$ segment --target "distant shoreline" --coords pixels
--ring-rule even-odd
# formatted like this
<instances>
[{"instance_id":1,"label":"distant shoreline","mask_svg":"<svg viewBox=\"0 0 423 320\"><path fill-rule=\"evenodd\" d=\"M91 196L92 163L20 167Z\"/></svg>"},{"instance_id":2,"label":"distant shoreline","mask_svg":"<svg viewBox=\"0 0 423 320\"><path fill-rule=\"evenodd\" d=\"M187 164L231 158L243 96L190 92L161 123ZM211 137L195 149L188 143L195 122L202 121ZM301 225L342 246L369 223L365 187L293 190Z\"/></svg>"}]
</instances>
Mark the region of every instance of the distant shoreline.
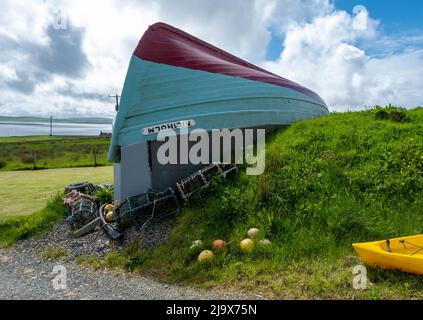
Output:
<instances>
[{"instance_id":1,"label":"distant shoreline","mask_svg":"<svg viewBox=\"0 0 423 320\"><path fill-rule=\"evenodd\" d=\"M113 124L113 119L109 118L95 117L81 118L75 117L77 118L53 118L53 123L62 123L85 124ZM38 117L16 116L17 117L11 116L0 116L0 123L7 124L11 123L19 125L20 124L26 124L30 123L35 124L45 123L50 124L50 118Z\"/></svg>"},{"instance_id":2,"label":"distant shoreline","mask_svg":"<svg viewBox=\"0 0 423 320\"><path fill-rule=\"evenodd\" d=\"M25 126L26 125L41 126L45 126L49 127L50 125L49 123L45 122L30 122L25 121L21 122L17 121L11 122L5 122L0 120L0 125L21 125ZM53 128L55 124L56 125L103 125L111 125L111 123L92 123L72 122L60 122L56 121L58 122L53 122Z\"/></svg>"},{"instance_id":3,"label":"distant shoreline","mask_svg":"<svg viewBox=\"0 0 423 320\"><path fill-rule=\"evenodd\" d=\"M112 123L103 124L105 123L87 123L65 122L53 122L52 130L53 136L97 136L103 133L112 133ZM22 121L5 121L0 118L0 137L32 136L50 136L50 124L45 122Z\"/></svg>"}]
</instances>

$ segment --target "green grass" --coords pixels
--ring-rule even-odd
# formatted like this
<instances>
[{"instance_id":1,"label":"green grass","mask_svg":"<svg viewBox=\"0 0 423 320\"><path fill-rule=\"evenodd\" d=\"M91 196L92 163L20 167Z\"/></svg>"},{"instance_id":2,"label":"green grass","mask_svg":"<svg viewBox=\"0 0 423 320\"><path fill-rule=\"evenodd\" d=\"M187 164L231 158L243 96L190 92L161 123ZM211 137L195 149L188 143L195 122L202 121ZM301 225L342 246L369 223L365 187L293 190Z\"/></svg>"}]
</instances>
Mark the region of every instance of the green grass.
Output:
<instances>
[{"instance_id":1,"label":"green grass","mask_svg":"<svg viewBox=\"0 0 423 320\"><path fill-rule=\"evenodd\" d=\"M105 167L70 168L27 171L14 171L0 172L0 200L2 205L0 207L0 221L6 217L20 215L27 215L41 209L45 206L46 200L49 199L58 192L63 192L65 186L71 183L86 181L90 181L97 184L104 183L108 184L113 182L113 170L110 165Z\"/></svg>"},{"instance_id":2,"label":"green grass","mask_svg":"<svg viewBox=\"0 0 423 320\"><path fill-rule=\"evenodd\" d=\"M332 114L322 118L300 121L268 138L266 148L266 170L262 176L248 176L243 173L234 181L211 191L213 195L199 204L184 209L168 241L156 249L138 254L121 253L125 266L167 281L204 287L237 288L260 293L273 298L361 298L370 299L393 298L423 298L423 277L392 271L369 269L369 288L360 292L352 288L352 267L360 262L350 247L353 242L378 240L392 237L423 233L423 108L404 112L407 117L389 116L381 119L379 109L363 112ZM196 260L199 250L189 250L190 245L194 239L202 239L208 249L215 238L233 242L226 251L220 253L211 265L200 265ZM273 243L269 249L259 248L249 255L240 252L238 244L250 227L258 227L261 231L261 237L270 239ZM114 255L111 261L121 261Z\"/></svg>"},{"instance_id":3,"label":"green grass","mask_svg":"<svg viewBox=\"0 0 423 320\"><path fill-rule=\"evenodd\" d=\"M24 216L10 217L0 221L0 247L9 246L19 240L27 238L31 236L37 235L50 228L58 221L64 218L64 213L65 211L61 194L58 194L50 200L46 206L46 207L30 215Z\"/></svg>"},{"instance_id":4,"label":"green grass","mask_svg":"<svg viewBox=\"0 0 423 320\"><path fill-rule=\"evenodd\" d=\"M96 270L98 270L105 267L104 262L98 258L94 256L86 255L78 255L76 258L76 263L81 266L83 267L90 268Z\"/></svg>"},{"instance_id":5,"label":"green grass","mask_svg":"<svg viewBox=\"0 0 423 320\"><path fill-rule=\"evenodd\" d=\"M36 171L21 172L14 171L4 172L0 172L0 197L2 205L0 211L0 246L10 246L18 240L27 238L41 233L54 225L55 223L64 218L63 193L64 186L68 184L80 181L91 181L94 183L112 183L112 167L108 167L86 168L73 168L55 169ZM43 253L46 258L58 258L66 255L61 248L53 248ZM46 199L52 199L46 204Z\"/></svg>"},{"instance_id":6,"label":"green grass","mask_svg":"<svg viewBox=\"0 0 423 320\"><path fill-rule=\"evenodd\" d=\"M69 256L69 252L68 251L65 247L57 246L53 246L44 250L40 253L41 257L45 258L46 259L50 259L54 260L57 259L61 259L65 258Z\"/></svg>"},{"instance_id":7,"label":"green grass","mask_svg":"<svg viewBox=\"0 0 423 320\"><path fill-rule=\"evenodd\" d=\"M111 165L107 160L107 155L110 139L97 137L61 137L36 136L32 137L0 137L0 171L19 170L28 170L33 169L33 151L36 151L36 168L41 169L94 166L94 157L93 153L95 147L97 155L97 166Z\"/></svg>"}]
</instances>

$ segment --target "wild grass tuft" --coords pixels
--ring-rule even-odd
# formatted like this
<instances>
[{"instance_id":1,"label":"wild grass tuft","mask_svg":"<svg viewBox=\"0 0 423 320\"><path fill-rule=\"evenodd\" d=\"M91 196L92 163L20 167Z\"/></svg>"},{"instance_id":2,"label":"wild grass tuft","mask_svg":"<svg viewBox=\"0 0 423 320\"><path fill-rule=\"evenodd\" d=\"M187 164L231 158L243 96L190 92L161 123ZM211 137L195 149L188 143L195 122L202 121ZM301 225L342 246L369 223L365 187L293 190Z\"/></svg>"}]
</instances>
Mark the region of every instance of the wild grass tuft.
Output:
<instances>
[{"instance_id":1,"label":"wild grass tuft","mask_svg":"<svg viewBox=\"0 0 423 320\"><path fill-rule=\"evenodd\" d=\"M65 258L69 256L69 252L68 251L65 247L57 246L52 246L42 251L40 254L43 258L48 259L58 259Z\"/></svg>"}]
</instances>

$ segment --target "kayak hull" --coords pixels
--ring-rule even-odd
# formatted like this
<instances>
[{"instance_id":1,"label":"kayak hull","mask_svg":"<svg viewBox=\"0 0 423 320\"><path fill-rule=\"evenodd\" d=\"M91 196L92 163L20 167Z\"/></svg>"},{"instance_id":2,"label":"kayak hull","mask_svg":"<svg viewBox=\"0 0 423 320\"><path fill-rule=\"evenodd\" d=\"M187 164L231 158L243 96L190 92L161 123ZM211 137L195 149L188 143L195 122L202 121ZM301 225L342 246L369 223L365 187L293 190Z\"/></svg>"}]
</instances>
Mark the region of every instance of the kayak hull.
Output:
<instances>
[{"instance_id":1,"label":"kayak hull","mask_svg":"<svg viewBox=\"0 0 423 320\"><path fill-rule=\"evenodd\" d=\"M423 235L415 235L417 236L401 237L402 238L389 239L389 247L391 252L388 251L387 241L385 240L363 243L356 243L352 245L354 249L361 259L366 265L380 267L386 269L397 269L406 272L417 274L423 274Z\"/></svg>"}]
</instances>

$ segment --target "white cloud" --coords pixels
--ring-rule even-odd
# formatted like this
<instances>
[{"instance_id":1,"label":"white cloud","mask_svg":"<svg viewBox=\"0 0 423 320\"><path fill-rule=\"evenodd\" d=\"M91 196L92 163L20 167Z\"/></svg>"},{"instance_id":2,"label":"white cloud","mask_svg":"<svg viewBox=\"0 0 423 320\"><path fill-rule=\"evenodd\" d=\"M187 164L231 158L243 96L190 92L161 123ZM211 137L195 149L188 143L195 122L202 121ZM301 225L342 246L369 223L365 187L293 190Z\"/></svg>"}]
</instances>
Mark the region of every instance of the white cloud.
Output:
<instances>
[{"instance_id":1,"label":"white cloud","mask_svg":"<svg viewBox=\"0 0 423 320\"><path fill-rule=\"evenodd\" d=\"M312 89L319 93L332 110L340 111L361 109L367 105L394 103L407 107L414 107L422 104L423 100L422 93L423 85L420 79L423 72L423 51L414 51L385 56L377 58L371 56L357 45L361 41L372 41L380 36L377 28L378 22L370 18L368 11L363 6L354 10L355 14L352 16L343 11L335 11L330 14L316 18L312 22L305 25L294 25L287 31L284 43L284 49L278 61L262 63L264 67Z\"/></svg>"},{"instance_id":2,"label":"white cloud","mask_svg":"<svg viewBox=\"0 0 423 320\"><path fill-rule=\"evenodd\" d=\"M2 0L0 3L0 12L2 13L0 16L0 30L9 33L10 36L26 40L32 39L30 40L40 43L44 43L48 40L45 34L45 24L50 18L49 9L50 11L50 6L42 1Z\"/></svg>"}]
</instances>

